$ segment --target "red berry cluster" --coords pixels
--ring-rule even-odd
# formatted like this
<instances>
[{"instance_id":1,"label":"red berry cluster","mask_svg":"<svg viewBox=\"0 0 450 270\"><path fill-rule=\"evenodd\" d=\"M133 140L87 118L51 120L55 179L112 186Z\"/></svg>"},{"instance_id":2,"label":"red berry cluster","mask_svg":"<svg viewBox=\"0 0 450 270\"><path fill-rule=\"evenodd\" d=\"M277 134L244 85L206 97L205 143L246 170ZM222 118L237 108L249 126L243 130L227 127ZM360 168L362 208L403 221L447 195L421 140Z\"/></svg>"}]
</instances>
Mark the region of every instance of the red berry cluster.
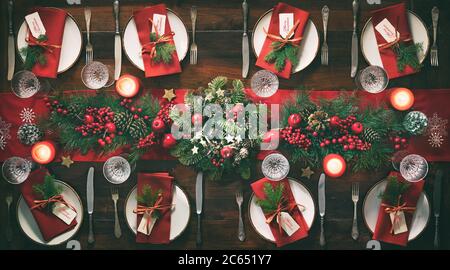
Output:
<instances>
[{"instance_id":1,"label":"red berry cluster","mask_svg":"<svg viewBox=\"0 0 450 270\"><path fill-rule=\"evenodd\" d=\"M321 141L320 146L321 147L325 147L331 144L341 144L344 151L353 150L365 151L371 148L371 144L360 139L359 136L355 135L344 135L340 137L336 139L337 138L326 138Z\"/></svg>"},{"instance_id":2,"label":"red berry cluster","mask_svg":"<svg viewBox=\"0 0 450 270\"><path fill-rule=\"evenodd\" d=\"M393 144L394 149L397 150L406 149L408 146L408 139L399 135L395 135L390 137L390 140Z\"/></svg>"},{"instance_id":3,"label":"red berry cluster","mask_svg":"<svg viewBox=\"0 0 450 270\"><path fill-rule=\"evenodd\" d=\"M355 124L356 118L354 115L350 115L343 119L338 118L340 117L334 116L330 119L330 125L335 128L339 129L339 131L345 134L347 134L350 132L348 131L352 126L354 122Z\"/></svg>"},{"instance_id":4,"label":"red berry cluster","mask_svg":"<svg viewBox=\"0 0 450 270\"><path fill-rule=\"evenodd\" d=\"M152 131L150 134L145 137L140 139L137 146L138 149L148 147L153 145L157 143L155 135Z\"/></svg>"},{"instance_id":5,"label":"red berry cluster","mask_svg":"<svg viewBox=\"0 0 450 270\"><path fill-rule=\"evenodd\" d=\"M219 167L223 166L224 160L225 162L224 158L220 158L215 157L211 158L211 162L215 167Z\"/></svg>"},{"instance_id":6,"label":"red berry cluster","mask_svg":"<svg viewBox=\"0 0 450 270\"><path fill-rule=\"evenodd\" d=\"M166 127L168 127L172 124L173 120L170 118L169 114L171 109L172 109L174 102L172 101L165 103L161 108L157 115L157 118L160 118L165 123Z\"/></svg>"},{"instance_id":7,"label":"red berry cluster","mask_svg":"<svg viewBox=\"0 0 450 270\"><path fill-rule=\"evenodd\" d=\"M291 126L290 126L283 128L280 132L281 138L285 140L287 142L292 145L295 145L302 148L306 150L307 149L311 146L312 142L311 141L306 135L302 133L300 128L294 128Z\"/></svg>"},{"instance_id":8,"label":"red berry cluster","mask_svg":"<svg viewBox=\"0 0 450 270\"><path fill-rule=\"evenodd\" d=\"M84 121L82 125L75 127L75 131L80 132L84 138L89 135L100 135L103 137L98 139L99 145L103 147L107 144L111 144L113 139L115 138L116 128L115 124L113 123L114 117L114 113L110 107L104 107L98 108L88 107L85 111Z\"/></svg>"},{"instance_id":9,"label":"red berry cluster","mask_svg":"<svg viewBox=\"0 0 450 270\"><path fill-rule=\"evenodd\" d=\"M130 98L124 98L120 103L120 105L128 109L129 109L129 111L133 113L133 118L136 119L142 117L146 120L148 120L150 117L147 115L142 115L143 109L139 107L133 106L131 103L134 101Z\"/></svg>"},{"instance_id":10,"label":"red berry cluster","mask_svg":"<svg viewBox=\"0 0 450 270\"><path fill-rule=\"evenodd\" d=\"M69 112L68 111L64 106L60 104L58 100L51 100L47 97L46 97L43 99L47 108L51 111L55 111L58 113L60 113L65 115Z\"/></svg>"}]
</instances>

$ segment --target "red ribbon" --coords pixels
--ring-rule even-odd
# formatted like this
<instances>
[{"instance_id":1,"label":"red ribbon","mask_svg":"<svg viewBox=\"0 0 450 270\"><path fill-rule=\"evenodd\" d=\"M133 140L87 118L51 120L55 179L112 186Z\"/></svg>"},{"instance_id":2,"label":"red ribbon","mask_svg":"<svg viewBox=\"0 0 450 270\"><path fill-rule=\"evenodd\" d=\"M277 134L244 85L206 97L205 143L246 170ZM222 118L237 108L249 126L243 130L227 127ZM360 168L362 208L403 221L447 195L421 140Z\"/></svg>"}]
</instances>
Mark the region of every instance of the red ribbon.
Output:
<instances>
[{"instance_id":1,"label":"red ribbon","mask_svg":"<svg viewBox=\"0 0 450 270\"><path fill-rule=\"evenodd\" d=\"M289 213L290 212L296 207L299 206L304 209L304 206L300 204L294 203L286 203L286 199L284 198L282 198L278 204L277 208L276 210L269 213L269 217L266 218L266 223L269 224L273 221L276 216L276 220L279 220L279 228L280 234L282 231L282 220L280 219L281 213L281 212L286 211Z\"/></svg>"},{"instance_id":2,"label":"red ribbon","mask_svg":"<svg viewBox=\"0 0 450 270\"><path fill-rule=\"evenodd\" d=\"M301 41L303 37L301 37L290 39L289 38L295 31L297 28L301 20L297 20L293 27L290 30L287 34L285 38L272 34L268 33L266 29L263 28L264 31L268 38L274 41L279 42L278 44L272 44L271 47L275 50L279 50L285 46L285 45L290 44L297 47L300 45L296 44L297 42Z\"/></svg>"},{"instance_id":3,"label":"red ribbon","mask_svg":"<svg viewBox=\"0 0 450 270\"><path fill-rule=\"evenodd\" d=\"M53 196L45 200L34 200L35 205L31 207L31 210L38 208L45 208L48 204L58 202L63 204L75 211L75 208L69 204L65 201L64 200L62 195L55 195L57 196Z\"/></svg>"},{"instance_id":4,"label":"red ribbon","mask_svg":"<svg viewBox=\"0 0 450 270\"><path fill-rule=\"evenodd\" d=\"M156 45L160 43L165 43L173 40L173 36L176 34L174 32L166 33L168 34L159 35L157 28L155 26L156 41L151 41L143 45L142 48L141 53L144 54L148 53L149 54L151 59L153 59L156 55ZM151 18L148 19L153 26L153 22Z\"/></svg>"},{"instance_id":5,"label":"red ribbon","mask_svg":"<svg viewBox=\"0 0 450 270\"><path fill-rule=\"evenodd\" d=\"M400 205L401 195L398 197L398 201L397 206L392 206L384 203L380 204L384 207L385 207L385 212L389 214L392 213L394 213L394 219L392 223L392 227L390 233L393 234L394 234L394 226L400 222L400 219L398 215L399 212L414 212L416 209L416 207L411 207L406 205L406 202Z\"/></svg>"},{"instance_id":6,"label":"red ribbon","mask_svg":"<svg viewBox=\"0 0 450 270\"><path fill-rule=\"evenodd\" d=\"M59 45L51 44L47 42L49 41L41 41L33 39L29 39L28 36L25 40L28 44L30 46L38 46L50 52L51 53L53 53L53 49L56 48L61 48L61 46Z\"/></svg>"},{"instance_id":7,"label":"red ribbon","mask_svg":"<svg viewBox=\"0 0 450 270\"><path fill-rule=\"evenodd\" d=\"M151 217L154 211L157 210L162 210L173 207L172 206L172 204L166 205L161 205L161 203L163 199L163 197L161 193L160 194L159 192L158 197L154 205L153 206L149 206L137 205L137 208L132 212L140 215L147 215ZM149 226L151 219L149 218L148 217L146 226L147 230L147 234L149 234L150 233L149 228Z\"/></svg>"},{"instance_id":8,"label":"red ribbon","mask_svg":"<svg viewBox=\"0 0 450 270\"><path fill-rule=\"evenodd\" d=\"M390 42L383 43L378 45L379 49L382 50L390 48L395 45L399 43L401 41L407 42L412 40L412 38L401 38L401 34L397 31L399 22L399 18L397 17L397 25L394 29L396 37L394 41Z\"/></svg>"}]
</instances>

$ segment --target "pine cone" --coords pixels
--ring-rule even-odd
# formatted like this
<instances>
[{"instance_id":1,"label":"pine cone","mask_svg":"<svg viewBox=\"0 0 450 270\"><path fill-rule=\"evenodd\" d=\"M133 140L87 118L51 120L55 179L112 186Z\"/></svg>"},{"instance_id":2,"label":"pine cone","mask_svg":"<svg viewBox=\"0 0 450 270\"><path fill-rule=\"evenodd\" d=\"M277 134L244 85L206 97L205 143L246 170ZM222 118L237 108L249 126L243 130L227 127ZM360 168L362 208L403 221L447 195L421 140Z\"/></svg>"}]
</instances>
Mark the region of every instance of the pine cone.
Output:
<instances>
[{"instance_id":1,"label":"pine cone","mask_svg":"<svg viewBox=\"0 0 450 270\"><path fill-rule=\"evenodd\" d=\"M328 115L326 112L322 111L317 111L308 116L308 123L311 128L316 131L323 130L325 129L327 121L328 123L329 121Z\"/></svg>"},{"instance_id":2,"label":"pine cone","mask_svg":"<svg viewBox=\"0 0 450 270\"><path fill-rule=\"evenodd\" d=\"M80 104L76 103L75 103L68 105L67 109L68 111L68 115L73 117L82 116L84 112Z\"/></svg>"},{"instance_id":3,"label":"pine cone","mask_svg":"<svg viewBox=\"0 0 450 270\"><path fill-rule=\"evenodd\" d=\"M133 120L129 126L129 127L128 131L131 136L132 137L136 140L137 140L146 136L147 134L147 126L145 122L142 118L137 118L139 119L133 119Z\"/></svg>"},{"instance_id":4,"label":"pine cone","mask_svg":"<svg viewBox=\"0 0 450 270\"><path fill-rule=\"evenodd\" d=\"M126 111L124 112L120 112L115 114L114 117L114 122L116 126L118 129L119 130L123 132L128 132L128 130L130 126L134 119L133 120L133 116L130 112Z\"/></svg>"},{"instance_id":5,"label":"pine cone","mask_svg":"<svg viewBox=\"0 0 450 270\"><path fill-rule=\"evenodd\" d=\"M32 145L42 139L43 135L44 135L42 131L34 124L24 124L19 127L17 134L19 141L23 144L28 145Z\"/></svg>"},{"instance_id":6,"label":"pine cone","mask_svg":"<svg viewBox=\"0 0 450 270\"><path fill-rule=\"evenodd\" d=\"M371 128L364 128L362 135L362 139L367 142L372 143L380 140L381 139L380 135L376 131Z\"/></svg>"}]
</instances>

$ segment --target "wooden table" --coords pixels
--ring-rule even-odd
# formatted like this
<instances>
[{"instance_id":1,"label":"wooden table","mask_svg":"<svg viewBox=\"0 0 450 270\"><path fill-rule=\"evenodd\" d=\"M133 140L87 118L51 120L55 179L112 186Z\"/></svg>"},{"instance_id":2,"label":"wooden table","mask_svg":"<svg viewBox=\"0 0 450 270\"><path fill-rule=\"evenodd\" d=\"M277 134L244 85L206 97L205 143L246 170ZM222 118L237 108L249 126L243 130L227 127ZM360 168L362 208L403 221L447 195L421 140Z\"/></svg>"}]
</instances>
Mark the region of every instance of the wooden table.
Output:
<instances>
[{"instance_id":1,"label":"wooden table","mask_svg":"<svg viewBox=\"0 0 450 270\"><path fill-rule=\"evenodd\" d=\"M123 56L122 74L129 73L142 78L146 89L159 88L194 88L204 85L214 76L223 75L232 78L241 78L241 55L242 13L240 0L181 1L163 1L180 16L190 31L190 7L195 4L198 8L198 65L192 66L186 58L182 63L183 73L175 75L148 79ZM139 162L137 171L169 171L175 176L178 184L187 191L193 211L188 227L181 237L168 246L136 245L134 236L126 224L123 211L124 199L136 181L135 173L125 184L120 186L119 214L123 235L119 240L113 236L113 203L110 196L110 185L103 177L101 171L102 164L76 162L69 170L58 163L50 165L49 169L59 178L64 180L74 187L85 204L87 171L90 166L96 167L95 186L95 222L96 244L88 247L87 238L88 225L85 221L75 238L80 241L83 249L195 249L196 226L195 205L195 171L174 162ZM320 10L325 3L331 10L329 25L330 66L320 66L320 56L305 70L292 76L290 80L280 79L281 88L290 89L306 88L311 89L354 89L354 83L350 76L350 56L352 21L351 0L329 1L308 0L300 1L284 1L310 11L312 20L322 30ZM225 179L221 182L205 182L205 192L203 224L204 249L274 249L275 245L264 240L253 230L248 218L248 211L244 211L244 220L247 236L246 242L240 243L237 237L238 214L234 194L239 185L243 185L245 192L244 210L248 209L247 201L250 194L249 182L236 179ZM347 173L340 179L327 181L326 193L327 199L326 235L329 249L364 249L371 236L361 218L359 219L360 237L358 241L353 241L350 236L352 219L351 182L360 182L361 195L360 206L366 192L378 181L388 174L389 168L374 172L353 174ZM409 7L423 19L431 30L431 9L435 4L441 11L439 30L439 68L431 68L427 57L423 70L418 74L394 80L389 86L403 86L413 88L450 88L449 48L450 40L450 1L441 0L409 0ZM95 59L113 65L113 46L114 25L112 11L112 1L82 0L83 4L89 4L92 9L91 35ZM0 217L2 229L0 244L0 249L44 249L48 248L33 243L21 232L14 215L12 221L14 240L10 245L5 242L4 222L6 215L5 195L10 190L14 192L13 213L19 193L17 188L0 180ZM81 28L85 31L83 7L66 5L62 0L36 1L16 0L14 14L16 32L28 9L36 5L62 7L74 16ZM9 91L10 83L6 81L7 59L6 41L7 33L6 1L1 1L0 32L0 50L1 60L0 91ZM85 89L79 76L84 63L84 51L76 65L52 82L56 89L67 90ZM441 210L441 237L442 249L450 248L450 192L448 178L443 178L443 204ZM408 249L429 249L433 247L434 221L432 217L427 227L419 238L408 245ZM250 9L249 25L251 29L260 15L273 6L278 1L249 0ZM285 248L292 249L319 249L319 227L317 221L311 229L309 237ZM123 28L133 11L148 5L148 1L138 0L121 0L120 24ZM301 180L313 193L316 201L318 175L321 171L315 170L313 178ZM360 28L369 16L369 11L375 7L361 0ZM300 175L300 167L295 166L289 174L297 179ZM424 188L432 199L432 181L428 181ZM368 65L360 54L360 68ZM394 3L398 0L381 0L383 5ZM259 69L251 65L249 77ZM383 244L383 248L398 248ZM448 176L448 164L439 164L446 167ZM251 63L256 61L252 54ZM429 179L433 178L433 169ZM250 80L245 80L247 87ZM362 213L359 207L359 218ZM64 245L56 248L64 249ZM16 69L21 65L17 62Z\"/></svg>"}]
</instances>

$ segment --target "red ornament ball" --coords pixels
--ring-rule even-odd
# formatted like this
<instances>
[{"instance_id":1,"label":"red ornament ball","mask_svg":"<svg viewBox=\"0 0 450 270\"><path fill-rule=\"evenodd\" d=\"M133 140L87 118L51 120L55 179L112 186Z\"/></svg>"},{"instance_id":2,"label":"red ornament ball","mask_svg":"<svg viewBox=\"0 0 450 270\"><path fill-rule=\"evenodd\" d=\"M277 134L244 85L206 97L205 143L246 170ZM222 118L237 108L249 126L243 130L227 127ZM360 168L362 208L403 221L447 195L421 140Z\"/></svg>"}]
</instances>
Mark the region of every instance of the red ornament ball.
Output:
<instances>
[{"instance_id":1,"label":"red ornament ball","mask_svg":"<svg viewBox=\"0 0 450 270\"><path fill-rule=\"evenodd\" d=\"M85 115L84 118L85 122L88 123L93 123L94 121L94 117L91 115Z\"/></svg>"},{"instance_id":2,"label":"red ornament ball","mask_svg":"<svg viewBox=\"0 0 450 270\"><path fill-rule=\"evenodd\" d=\"M279 131L277 130L270 130L263 135L262 141L267 144L266 149L261 149L264 150L274 150L278 147L279 141Z\"/></svg>"},{"instance_id":3,"label":"red ornament ball","mask_svg":"<svg viewBox=\"0 0 450 270\"><path fill-rule=\"evenodd\" d=\"M291 114L288 119L288 122L289 126L294 127L294 128L298 127L302 119L300 115L298 114Z\"/></svg>"},{"instance_id":4,"label":"red ornament ball","mask_svg":"<svg viewBox=\"0 0 450 270\"><path fill-rule=\"evenodd\" d=\"M110 122L108 123L106 123L105 126L107 132L110 133L115 133L116 131L116 125L114 123Z\"/></svg>"},{"instance_id":5,"label":"red ornament ball","mask_svg":"<svg viewBox=\"0 0 450 270\"><path fill-rule=\"evenodd\" d=\"M191 120L192 124L194 124L194 125L198 123L198 124L202 125L202 122L203 118L202 114L198 113L196 113L192 115Z\"/></svg>"},{"instance_id":6,"label":"red ornament ball","mask_svg":"<svg viewBox=\"0 0 450 270\"><path fill-rule=\"evenodd\" d=\"M340 120L342 120L337 116L332 116L330 119L330 126L335 127L336 127L340 124Z\"/></svg>"},{"instance_id":7,"label":"red ornament ball","mask_svg":"<svg viewBox=\"0 0 450 270\"><path fill-rule=\"evenodd\" d=\"M221 156L225 159L227 159L231 157L232 157L233 153L233 149L231 147L227 146L223 147L220 151Z\"/></svg>"},{"instance_id":8,"label":"red ornament ball","mask_svg":"<svg viewBox=\"0 0 450 270\"><path fill-rule=\"evenodd\" d=\"M358 122L356 122L352 124L351 128L352 132L356 134L360 134L363 130L364 127L363 127L362 123Z\"/></svg>"},{"instance_id":9,"label":"red ornament ball","mask_svg":"<svg viewBox=\"0 0 450 270\"><path fill-rule=\"evenodd\" d=\"M152 123L152 130L156 132L163 132L165 129L165 125L164 121L160 118L155 118Z\"/></svg>"},{"instance_id":10,"label":"red ornament ball","mask_svg":"<svg viewBox=\"0 0 450 270\"><path fill-rule=\"evenodd\" d=\"M169 149L175 146L176 144L176 140L173 136L173 135L169 133L164 135L162 143L163 148L168 149Z\"/></svg>"}]
</instances>

